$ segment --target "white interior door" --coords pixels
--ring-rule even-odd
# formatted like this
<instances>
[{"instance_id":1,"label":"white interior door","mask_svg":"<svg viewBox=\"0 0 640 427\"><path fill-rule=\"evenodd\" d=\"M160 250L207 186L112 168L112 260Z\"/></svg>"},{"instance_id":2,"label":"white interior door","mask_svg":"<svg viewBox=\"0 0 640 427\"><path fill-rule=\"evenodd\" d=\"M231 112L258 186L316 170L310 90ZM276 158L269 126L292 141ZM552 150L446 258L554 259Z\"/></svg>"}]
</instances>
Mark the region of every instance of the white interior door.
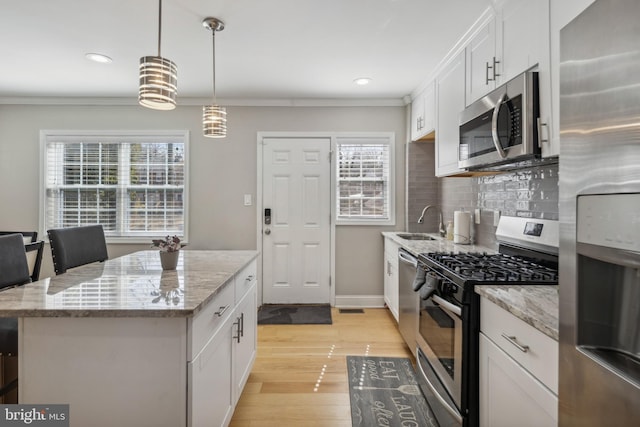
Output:
<instances>
[{"instance_id":1,"label":"white interior door","mask_svg":"<svg viewBox=\"0 0 640 427\"><path fill-rule=\"evenodd\" d=\"M330 138L263 138L263 169L262 183L263 187L262 208L263 302L267 304L288 303L330 303L330 209ZM266 219L266 213L270 213L270 221Z\"/></svg>"}]
</instances>

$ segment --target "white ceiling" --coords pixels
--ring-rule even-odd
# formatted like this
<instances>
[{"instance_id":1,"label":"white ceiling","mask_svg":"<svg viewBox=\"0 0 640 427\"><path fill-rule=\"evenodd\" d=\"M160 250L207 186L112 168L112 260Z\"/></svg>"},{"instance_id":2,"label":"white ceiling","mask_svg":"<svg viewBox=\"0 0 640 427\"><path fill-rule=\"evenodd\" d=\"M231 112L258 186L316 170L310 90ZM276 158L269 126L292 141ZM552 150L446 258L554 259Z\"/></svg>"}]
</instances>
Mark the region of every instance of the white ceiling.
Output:
<instances>
[{"instance_id":1,"label":"white ceiling","mask_svg":"<svg viewBox=\"0 0 640 427\"><path fill-rule=\"evenodd\" d=\"M219 99L400 99L421 84L464 33L490 4L492 0L163 0L162 55L174 61L178 67L178 99L211 97L212 53L211 33L200 24L209 15L225 21L226 29L216 34L216 86ZM131 99L137 98L139 57L157 54L158 0L0 0L0 98L33 97L101 97ZM113 58L112 64L101 64L89 61L83 56L89 52L103 53ZM370 77L374 80L367 87L352 84L356 77Z\"/></svg>"}]
</instances>

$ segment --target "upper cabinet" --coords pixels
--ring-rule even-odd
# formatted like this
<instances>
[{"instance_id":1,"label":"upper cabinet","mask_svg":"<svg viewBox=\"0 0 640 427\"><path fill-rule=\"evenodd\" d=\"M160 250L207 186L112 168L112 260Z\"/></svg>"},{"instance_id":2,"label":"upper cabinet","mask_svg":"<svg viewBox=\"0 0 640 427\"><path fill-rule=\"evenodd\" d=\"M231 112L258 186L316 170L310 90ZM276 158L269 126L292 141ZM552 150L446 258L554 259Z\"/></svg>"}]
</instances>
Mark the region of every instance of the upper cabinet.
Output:
<instances>
[{"instance_id":1,"label":"upper cabinet","mask_svg":"<svg viewBox=\"0 0 640 427\"><path fill-rule=\"evenodd\" d=\"M496 87L496 79L500 77L499 70L502 55L496 53L496 17L493 16L479 29L469 41L465 48L466 58L466 94L465 98L467 106L488 93Z\"/></svg>"},{"instance_id":2,"label":"upper cabinet","mask_svg":"<svg viewBox=\"0 0 640 427\"><path fill-rule=\"evenodd\" d=\"M435 130L435 110L436 106L435 91L435 87L432 81L422 92L420 92L413 100L411 106L411 140L414 141L421 139Z\"/></svg>"},{"instance_id":3,"label":"upper cabinet","mask_svg":"<svg viewBox=\"0 0 640 427\"><path fill-rule=\"evenodd\" d=\"M553 125L558 123L552 120L551 61L549 45L550 41L550 19L549 0L509 0L504 5L501 11L501 24L499 42L502 47L502 68L499 83L504 83L521 73L533 67L538 72L539 84L540 118L537 124L539 137L539 143L543 157L557 156L559 152L558 144L554 143L551 137Z\"/></svg>"},{"instance_id":4,"label":"upper cabinet","mask_svg":"<svg viewBox=\"0 0 640 427\"><path fill-rule=\"evenodd\" d=\"M436 160L436 176L444 176L457 174L465 171L458 167L459 123L459 115L465 106L465 59L464 52L461 52L446 65L436 78L437 96L437 118L435 154Z\"/></svg>"},{"instance_id":5,"label":"upper cabinet","mask_svg":"<svg viewBox=\"0 0 640 427\"><path fill-rule=\"evenodd\" d=\"M510 80L519 74L537 65L548 70L549 66L549 0L508 0L485 20L473 34L465 47L467 72L466 105L469 105L500 85Z\"/></svg>"}]
</instances>

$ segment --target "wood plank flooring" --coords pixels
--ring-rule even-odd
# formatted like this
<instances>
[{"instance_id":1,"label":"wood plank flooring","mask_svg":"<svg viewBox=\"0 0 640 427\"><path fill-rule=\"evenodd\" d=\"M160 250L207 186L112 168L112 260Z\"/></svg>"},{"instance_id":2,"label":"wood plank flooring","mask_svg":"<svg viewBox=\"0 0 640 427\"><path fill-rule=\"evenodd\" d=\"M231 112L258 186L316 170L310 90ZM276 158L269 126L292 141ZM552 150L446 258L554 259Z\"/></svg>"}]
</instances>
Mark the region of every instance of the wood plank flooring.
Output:
<instances>
[{"instance_id":1,"label":"wood plank flooring","mask_svg":"<svg viewBox=\"0 0 640 427\"><path fill-rule=\"evenodd\" d=\"M359 355L405 357L412 357L399 332L394 318L387 309L364 309L364 314L340 313L338 309L332 308L333 325L258 325L258 349L255 364L233 416L230 427L284 427L291 426L320 427L350 427L351 424L346 355Z\"/></svg>"}]
</instances>

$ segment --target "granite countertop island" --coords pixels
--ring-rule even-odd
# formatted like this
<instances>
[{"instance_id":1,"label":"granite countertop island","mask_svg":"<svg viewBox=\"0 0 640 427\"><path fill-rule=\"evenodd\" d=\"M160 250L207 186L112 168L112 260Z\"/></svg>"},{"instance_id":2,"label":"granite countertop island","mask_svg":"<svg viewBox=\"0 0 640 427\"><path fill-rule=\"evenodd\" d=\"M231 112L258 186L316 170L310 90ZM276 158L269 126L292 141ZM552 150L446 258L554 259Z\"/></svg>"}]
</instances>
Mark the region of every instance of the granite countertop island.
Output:
<instances>
[{"instance_id":1,"label":"granite countertop island","mask_svg":"<svg viewBox=\"0 0 640 427\"><path fill-rule=\"evenodd\" d=\"M4 291L0 293L0 317L191 317L198 313L224 286L243 267L257 257L258 251L227 251L181 250L177 270L162 271L158 250L149 250L134 253L100 263L95 263L72 269L63 274Z\"/></svg>"},{"instance_id":2,"label":"granite countertop island","mask_svg":"<svg viewBox=\"0 0 640 427\"><path fill-rule=\"evenodd\" d=\"M220 426L230 416L255 359L257 306L256 251L216 251L180 250L177 270L162 271L158 250L149 250L79 267L62 274L0 293L0 316L18 318L18 401L25 404L68 403L70 427L151 426L189 427L203 424L202 419Z\"/></svg>"}]
</instances>

